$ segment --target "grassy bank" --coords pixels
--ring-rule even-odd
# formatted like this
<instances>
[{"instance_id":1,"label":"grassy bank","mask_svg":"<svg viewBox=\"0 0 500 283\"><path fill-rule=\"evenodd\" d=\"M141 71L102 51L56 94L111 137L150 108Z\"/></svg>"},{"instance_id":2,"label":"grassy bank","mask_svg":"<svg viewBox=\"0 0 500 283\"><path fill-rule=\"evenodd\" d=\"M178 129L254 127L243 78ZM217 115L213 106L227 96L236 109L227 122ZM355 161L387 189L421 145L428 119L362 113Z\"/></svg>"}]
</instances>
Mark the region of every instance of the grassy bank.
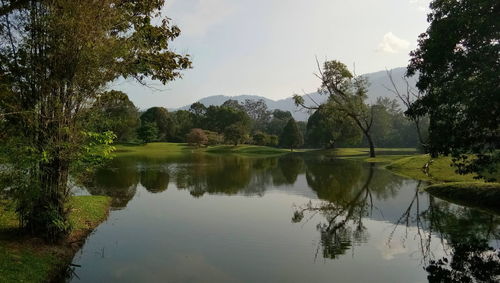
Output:
<instances>
[{"instance_id":1,"label":"grassy bank","mask_svg":"<svg viewBox=\"0 0 500 283\"><path fill-rule=\"evenodd\" d=\"M46 282L58 275L62 272L82 244L88 234L103 221L106 219L109 210L110 198L98 196L81 196L71 198L69 203L70 211L70 219L73 229L71 233L66 240L59 244L55 245L45 244L42 240L35 238L20 235L18 220L10 202L4 200L0 200L0 282Z\"/></svg>"},{"instance_id":2,"label":"grassy bank","mask_svg":"<svg viewBox=\"0 0 500 283\"><path fill-rule=\"evenodd\" d=\"M368 158L368 149L350 149L338 149L330 153L340 158L370 162L382 163L387 169L399 175L414 179L426 181L432 184L424 190L437 197L462 205L479 208L496 214L500 214L500 183L489 183L473 178L477 175L472 174L462 175L456 173L450 157L440 157L431 159L430 155L411 153L411 149L381 149L377 150L378 154L376 158ZM427 172L424 172L423 167L430 161Z\"/></svg>"},{"instance_id":3,"label":"grassy bank","mask_svg":"<svg viewBox=\"0 0 500 283\"><path fill-rule=\"evenodd\" d=\"M240 145L236 146L228 145L221 145L197 148L184 143L150 143L142 145L116 145L115 156L141 155L142 156L152 156L156 157L161 156L167 156L194 153L199 153L203 152L217 154L230 154L253 155L274 155L287 153L291 151L285 149L262 146L248 145Z\"/></svg>"},{"instance_id":4,"label":"grassy bank","mask_svg":"<svg viewBox=\"0 0 500 283\"><path fill-rule=\"evenodd\" d=\"M472 182L451 182L449 183L444 183L432 185L424 189L433 195L434 195L440 198L462 205L484 209L495 213L496 214L500 214L500 184L496 183Z\"/></svg>"}]
</instances>

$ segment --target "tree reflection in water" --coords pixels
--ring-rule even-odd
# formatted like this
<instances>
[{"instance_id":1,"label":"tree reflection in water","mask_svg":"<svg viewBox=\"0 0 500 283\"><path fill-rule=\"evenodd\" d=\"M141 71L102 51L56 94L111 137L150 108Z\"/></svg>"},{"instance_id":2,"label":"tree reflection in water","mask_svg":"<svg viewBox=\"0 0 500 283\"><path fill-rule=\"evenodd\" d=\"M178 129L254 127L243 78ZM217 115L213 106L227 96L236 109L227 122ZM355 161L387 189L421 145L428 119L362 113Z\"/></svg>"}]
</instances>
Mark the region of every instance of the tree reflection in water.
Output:
<instances>
[{"instance_id":1,"label":"tree reflection in water","mask_svg":"<svg viewBox=\"0 0 500 283\"><path fill-rule=\"evenodd\" d=\"M84 183L88 191L92 194L112 196L114 209L122 209L133 198L139 183L152 194L166 191L171 182L180 190L187 190L193 197L201 197L206 194L241 195L263 195L268 188L280 188L284 191L300 189L316 195L323 203L314 205L310 202L296 208L292 220L297 223L310 221L316 214L324 219L315 226L320 235L316 255L329 259L337 259L356 245L361 245L369 240L368 230L364 223L368 219L379 219L381 214L383 222L393 222L393 227L388 232L385 244L389 247L397 240L404 246L407 239L417 239L418 252L421 263L429 274L429 280L435 282L461 281L466 282L491 282L500 279L500 269L498 243L492 241L500 239L500 217L476 210L458 206L435 198L421 190L424 184L418 183L405 201L401 198L409 193L407 184L412 184L383 170L357 162L337 160L332 161L325 158L305 158L298 154L264 158L250 158L238 156L199 155L195 154L164 158L140 157L114 159L106 168L98 171ZM432 249L438 245L446 256L438 259ZM304 190L296 183L306 181L311 190ZM399 198L395 206L384 203ZM401 212L393 212L402 204ZM397 236L402 227L403 237Z\"/></svg>"},{"instance_id":2,"label":"tree reflection in water","mask_svg":"<svg viewBox=\"0 0 500 283\"><path fill-rule=\"evenodd\" d=\"M422 191L423 184L419 182L416 186L408 205L399 218L395 219L393 227L387 236L386 246L392 245L397 228L404 225L403 237L399 239L404 247L407 239L417 239L421 263L426 271L430 282L500 282L500 250L497 242L500 238L500 217L474 209L459 206L437 199ZM318 192L318 196L326 196L328 200L318 205L314 205L310 202L295 209L292 219L294 223L307 222L319 213L325 220L316 226L320 234L320 240L317 248L316 257L321 249L324 258L337 259L351 249L353 245L367 242L368 234L363 221L372 216L376 208L374 204L374 193L377 192L377 197L383 196L384 178L378 178L371 164L363 185L352 179L348 182L339 182L341 173L335 177L333 173L317 174L321 171L307 172L309 185ZM441 258L436 258L431 248L432 241L438 241L446 256ZM349 170L351 179L356 175L359 179L363 175L352 166ZM394 193L394 184L386 183L386 189ZM314 166L307 166L307 170L314 169ZM342 193L348 191L356 194Z\"/></svg>"}]
</instances>

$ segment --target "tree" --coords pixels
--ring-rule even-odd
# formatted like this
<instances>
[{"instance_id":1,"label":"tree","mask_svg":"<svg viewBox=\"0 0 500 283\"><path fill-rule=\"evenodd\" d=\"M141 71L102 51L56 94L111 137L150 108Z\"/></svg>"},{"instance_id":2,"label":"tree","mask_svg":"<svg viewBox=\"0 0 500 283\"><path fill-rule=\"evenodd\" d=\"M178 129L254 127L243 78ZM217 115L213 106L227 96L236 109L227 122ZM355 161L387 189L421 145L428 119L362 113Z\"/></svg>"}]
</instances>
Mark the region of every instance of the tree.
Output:
<instances>
[{"instance_id":1,"label":"tree","mask_svg":"<svg viewBox=\"0 0 500 283\"><path fill-rule=\"evenodd\" d=\"M138 130L137 133L139 138L146 143L154 142L159 140L160 132L156 122L152 122L144 121L141 126Z\"/></svg>"},{"instance_id":2,"label":"tree","mask_svg":"<svg viewBox=\"0 0 500 283\"><path fill-rule=\"evenodd\" d=\"M236 100L230 99L226 101L220 106L222 107L233 108L234 110L245 111L244 107Z\"/></svg>"},{"instance_id":3,"label":"tree","mask_svg":"<svg viewBox=\"0 0 500 283\"><path fill-rule=\"evenodd\" d=\"M269 123L271 116L271 112L269 111L265 102L263 99L256 100L246 99L243 105L244 110L247 114L254 122L254 129L259 130L264 130L266 125Z\"/></svg>"},{"instance_id":4,"label":"tree","mask_svg":"<svg viewBox=\"0 0 500 283\"><path fill-rule=\"evenodd\" d=\"M163 107L152 107L142 114L140 118L143 124L148 123L155 123L159 131L158 140L165 141L172 139L175 135L175 124L174 120L172 116L168 111L168 110Z\"/></svg>"},{"instance_id":5,"label":"tree","mask_svg":"<svg viewBox=\"0 0 500 283\"><path fill-rule=\"evenodd\" d=\"M206 116L204 120L204 128L221 133L224 132L227 127L236 123L239 123L246 128L250 128L251 121L247 114L243 111L230 107L220 106L209 106L206 112Z\"/></svg>"},{"instance_id":6,"label":"tree","mask_svg":"<svg viewBox=\"0 0 500 283\"><path fill-rule=\"evenodd\" d=\"M186 141L191 145L202 146L208 144L208 138L204 131L202 129L196 128L194 129L192 129L187 136Z\"/></svg>"},{"instance_id":7,"label":"tree","mask_svg":"<svg viewBox=\"0 0 500 283\"><path fill-rule=\"evenodd\" d=\"M224 132L225 140L228 142L230 142L236 146L240 143L242 143L246 140L248 133L248 127L242 123L238 122L237 122L225 128Z\"/></svg>"},{"instance_id":8,"label":"tree","mask_svg":"<svg viewBox=\"0 0 500 283\"><path fill-rule=\"evenodd\" d=\"M267 126L266 130L269 134L274 135L280 136L284 128L288 121L292 118L292 114L288 111L283 111L278 109L274 109L272 113L272 117Z\"/></svg>"},{"instance_id":9,"label":"tree","mask_svg":"<svg viewBox=\"0 0 500 283\"><path fill-rule=\"evenodd\" d=\"M369 144L370 150L370 157L375 157L375 146L370 131L373 124L373 109L365 103L367 96L367 79L361 76L355 76L350 72L345 64L335 60L324 62L322 69L318 61L317 62L319 74L316 75L322 82L320 89L317 91L321 94L328 95L328 100L335 111L339 111L347 118L352 119L363 133ZM306 106L303 97L294 94L294 99L296 104L308 109L318 109L318 107L312 107Z\"/></svg>"},{"instance_id":10,"label":"tree","mask_svg":"<svg viewBox=\"0 0 500 283\"><path fill-rule=\"evenodd\" d=\"M194 114L188 111L184 110L178 110L172 114L174 122L174 136L171 141L178 142L184 142L188 133L189 133L191 129L195 128L195 122L196 118Z\"/></svg>"},{"instance_id":11,"label":"tree","mask_svg":"<svg viewBox=\"0 0 500 283\"><path fill-rule=\"evenodd\" d=\"M329 148L333 148L341 144L351 144L359 142L362 136L362 133L351 119L344 119L343 115L339 111L335 111L327 104L319 107L308 119L306 135L307 139L307 144L313 146L317 146Z\"/></svg>"},{"instance_id":12,"label":"tree","mask_svg":"<svg viewBox=\"0 0 500 283\"><path fill-rule=\"evenodd\" d=\"M421 99L422 93L418 91L411 87L407 77L403 77L402 79L404 82L406 87L405 91L401 91L398 87L394 79L390 70L386 71L388 77L392 87L384 87L388 90L394 94L403 104L408 110L416 100ZM427 136L424 134L427 130L427 117L412 116L408 115L406 116L414 123L421 149L427 154Z\"/></svg>"},{"instance_id":13,"label":"tree","mask_svg":"<svg viewBox=\"0 0 500 283\"><path fill-rule=\"evenodd\" d=\"M112 0L94 1L51 0L47 1L33 0L5 0L0 3L0 84L2 88L0 103L1 115L6 115L9 133L5 141L11 157L8 161L11 180L10 190L14 193L21 225L29 231L50 240L54 240L69 231L68 212L65 202L69 194L68 181L70 170L77 168L85 161L98 162L97 156L88 157L89 147L102 143L108 144L110 136L102 136L90 133L82 118L107 84L120 77L133 78L144 84L146 78L158 80L165 84L181 76L180 71L191 66L189 57L170 51L170 42L178 36L181 31L175 26L171 26L168 19L160 14L164 0L116 1Z\"/></svg>"},{"instance_id":14,"label":"tree","mask_svg":"<svg viewBox=\"0 0 500 283\"><path fill-rule=\"evenodd\" d=\"M298 128L297 124L293 118L291 118L283 130L281 137L280 135L280 139L281 145L290 149L292 152L294 148L297 148L303 144L303 138Z\"/></svg>"},{"instance_id":15,"label":"tree","mask_svg":"<svg viewBox=\"0 0 500 283\"><path fill-rule=\"evenodd\" d=\"M460 173L475 172L481 174L486 170L492 172L496 171L500 156L498 149L500 144L500 87L498 83L498 75L500 71L500 33L498 17L500 10L500 2L493 0L479 0L439 1L435 0L430 3L431 13L427 16L431 26L419 36L417 49L410 53L411 57L407 75L419 74L417 87L423 95L410 106L407 112L411 117L423 117L428 115L430 120L429 131L429 152L435 156L439 154L452 155ZM470 158L468 154L473 154L475 158Z\"/></svg>"},{"instance_id":16,"label":"tree","mask_svg":"<svg viewBox=\"0 0 500 283\"><path fill-rule=\"evenodd\" d=\"M91 129L96 132L101 132L112 131L117 137L117 141L122 142L126 142L135 138L136 131L140 123L138 110L135 106L129 99L127 95L121 91L111 90L99 95L89 112L89 121Z\"/></svg>"}]
</instances>

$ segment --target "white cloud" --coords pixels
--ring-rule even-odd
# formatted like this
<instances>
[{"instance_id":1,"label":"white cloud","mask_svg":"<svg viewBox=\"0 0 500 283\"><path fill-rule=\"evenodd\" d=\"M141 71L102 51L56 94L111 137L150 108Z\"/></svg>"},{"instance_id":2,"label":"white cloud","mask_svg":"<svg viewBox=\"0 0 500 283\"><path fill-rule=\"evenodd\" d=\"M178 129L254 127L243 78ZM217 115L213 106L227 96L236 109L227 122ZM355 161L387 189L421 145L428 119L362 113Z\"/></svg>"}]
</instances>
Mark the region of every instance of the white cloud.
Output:
<instances>
[{"instance_id":1,"label":"white cloud","mask_svg":"<svg viewBox=\"0 0 500 283\"><path fill-rule=\"evenodd\" d=\"M398 37L391 32L389 32L384 35L382 42L379 45L377 49L378 52L391 53L397 53L408 50L411 44L407 41Z\"/></svg>"},{"instance_id":2,"label":"white cloud","mask_svg":"<svg viewBox=\"0 0 500 283\"><path fill-rule=\"evenodd\" d=\"M195 37L202 37L214 26L220 23L233 12L233 6L226 0L198 0L189 2L194 3L189 11L183 11L178 17L174 17L181 29L184 35ZM178 3L175 0L174 3Z\"/></svg>"}]
</instances>

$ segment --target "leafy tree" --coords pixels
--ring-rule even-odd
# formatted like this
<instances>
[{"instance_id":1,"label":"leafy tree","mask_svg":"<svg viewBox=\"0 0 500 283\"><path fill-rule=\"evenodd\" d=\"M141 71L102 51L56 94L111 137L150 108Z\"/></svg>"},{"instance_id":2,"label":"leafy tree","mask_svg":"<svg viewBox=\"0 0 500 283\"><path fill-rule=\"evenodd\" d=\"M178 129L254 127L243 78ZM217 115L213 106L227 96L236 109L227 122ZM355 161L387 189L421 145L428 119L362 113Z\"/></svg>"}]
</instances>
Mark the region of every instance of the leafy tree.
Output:
<instances>
[{"instance_id":1,"label":"leafy tree","mask_svg":"<svg viewBox=\"0 0 500 283\"><path fill-rule=\"evenodd\" d=\"M146 143L158 141L159 139L159 130L157 125L156 122L150 122L144 121L146 122L143 122L137 133L139 138Z\"/></svg>"},{"instance_id":2,"label":"leafy tree","mask_svg":"<svg viewBox=\"0 0 500 283\"><path fill-rule=\"evenodd\" d=\"M231 108L235 110L244 111L245 111L244 107L236 100L230 99L226 101L220 106L222 107Z\"/></svg>"},{"instance_id":3,"label":"leafy tree","mask_svg":"<svg viewBox=\"0 0 500 283\"><path fill-rule=\"evenodd\" d=\"M183 142L186 140L186 136L195 125L196 118L194 114L188 111L184 110L178 110L172 114L174 122L174 136L171 141L178 142Z\"/></svg>"},{"instance_id":4,"label":"leafy tree","mask_svg":"<svg viewBox=\"0 0 500 283\"><path fill-rule=\"evenodd\" d=\"M258 132L254 134L252 138L254 143L254 144L263 146L267 144L267 136L266 134L261 132Z\"/></svg>"},{"instance_id":5,"label":"leafy tree","mask_svg":"<svg viewBox=\"0 0 500 283\"><path fill-rule=\"evenodd\" d=\"M187 142L191 145L202 146L208 144L208 138L204 131L202 129L196 128L194 129L192 129L187 136Z\"/></svg>"},{"instance_id":6,"label":"leafy tree","mask_svg":"<svg viewBox=\"0 0 500 283\"><path fill-rule=\"evenodd\" d=\"M216 132L211 131L207 130L204 130L208 140L207 145L213 146L214 145L222 144L224 141L224 137L223 135Z\"/></svg>"},{"instance_id":7,"label":"leafy tree","mask_svg":"<svg viewBox=\"0 0 500 283\"><path fill-rule=\"evenodd\" d=\"M89 112L90 127L96 132L101 132L112 131L117 137L117 141L122 142L126 142L135 138L136 129L137 129L140 123L138 110L135 106L129 99L127 95L120 91L113 90L102 93L96 100Z\"/></svg>"},{"instance_id":8,"label":"leafy tree","mask_svg":"<svg viewBox=\"0 0 500 283\"><path fill-rule=\"evenodd\" d=\"M417 87L423 95L411 105L407 112L411 117L421 117L428 115L430 119L429 132L429 150L432 155L442 154L446 155L450 154L454 157L460 173L474 172L481 173L485 170L494 172L500 159L499 147L500 143L500 90L497 77L500 72L500 46L499 41L500 33L498 17L500 10L500 2L493 0L469 0L451 1L435 0L430 3L431 13L427 16L430 25L426 32L419 36L417 49L411 52L411 59L408 68L408 75L419 74ZM467 154L474 154L476 158L469 158Z\"/></svg>"},{"instance_id":9,"label":"leafy tree","mask_svg":"<svg viewBox=\"0 0 500 283\"><path fill-rule=\"evenodd\" d=\"M204 124L207 129L221 133L224 132L227 127L236 123L240 123L244 128L250 128L251 121L247 114L243 111L231 107L217 106L209 106L207 110Z\"/></svg>"},{"instance_id":10,"label":"leafy tree","mask_svg":"<svg viewBox=\"0 0 500 283\"><path fill-rule=\"evenodd\" d=\"M237 122L227 127L224 131L225 141L230 142L236 146L240 143L243 143L246 139L248 135L248 127L242 123L241 122Z\"/></svg>"},{"instance_id":11,"label":"leafy tree","mask_svg":"<svg viewBox=\"0 0 500 283\"><path fill-rule=\"evenodd\" d=\"M292 152L294 148L297 148L303 144L303 138L298 128L297 124L293 118L291 118L283 130L282 134L280 137L280 141L282 146L289 148L290 148Z\"/></svg>"},{"instance_id":12,"label":"leafy tree","mask_svg":"<svg viewBox=\"0 0 500 283\"><path fill-rule=\"evenodd\" d=\"M320 106L310 117L307 124L307 129L306 136L308 145L330 148L343 144L350 144L358 142L361 140L362 133L354 123L352 120L344 118L338 111L335 111L327 104Z\"/></svg>"},{"instance_id":13,"label":"leafy tree","mask_svg":"<svg viewBox=\"0 0 500 283\"><path fill-rule=\"evenodd\" d=\"M371 107L365 103L367 96L367 79L361 76L355 76L350 72L345 64L335 60L325 62L322 69L318 62L319 77L322 83L318 93L328 95L328 99L335 111L339 111L346 118L351 119L359 128L363 133L369 144L370 150L370 157L375 157L375 147L372 136L370 131L373 124L373 112ZM319 107L312 107L306 106L303 97L296 95L294 97L296 104L309 109L316 109Z\"/></svg>"},{"instance_id":14,"label":"leafy tree","mask_svg":"<svg viewBox=\"0 0 500 283\"><path fill-rule=\"evenodd\" d=\"M274 109L272 113L272 117L267 126L266 132L272 135L275 135L280 136L284 128L288 121L292 118L292 114L288 111L283 111L278 109Z\"/></svg>"},{"instance_id":15,"label":"leafy tree","mask_svg":"<svg viewBox=\"0 0 500 283\"><path fill-rule=\"evenodd\" d=\"M52 0L48 1L6 0L0 3L0 83L2 87L0 102L0 107L8 128L7 140L3 141L10 152L7 156L15 157L8 160L12 184L10 188L16 197L17 209L23 227L40 236L53 240L67 232L69 227L65 203L68 195L68 176L75 163L83 157L89 146L110 140L105 136L101 138L89 133L82 119L97 98L100 91L110 82L120 77L133 78L145 83L146 78L158 80L165 84L181 76L180 71L190 67L190 58L170 51L170 42L178 36L180 31L177 27L171 26L167 18L162 18L160 12L164 4L163 0L116 1L112 0L90 1Z\"/></svg>"},{"instance_id":16,"label":"leafy tree","mask_svg":"<svg viewBox=\"0 0 500 283\"><path fill-rule=\"evenodd\" d=\"M147 110L141 115L140 119L143 124L150 123L155 123L159 131L158 140L165 141L172 139L175 135L175 124L174 120L172 116L168 111L168 110L162 107L152 107Z\"/></svg>"},{"instance_id":17,"label":"leafy tree","mask_svg":"<svg viewBox=\"0 0 500 283\"><path fill-rule=\"evenodd\" d=\"M263 99L256 100L246 99L243 105L244 110L248 115L254 122L254 130L264 130L266 125L269 123L271 116L271 112L269 111L265 102Z\"/></svg>"}]
</instances>

